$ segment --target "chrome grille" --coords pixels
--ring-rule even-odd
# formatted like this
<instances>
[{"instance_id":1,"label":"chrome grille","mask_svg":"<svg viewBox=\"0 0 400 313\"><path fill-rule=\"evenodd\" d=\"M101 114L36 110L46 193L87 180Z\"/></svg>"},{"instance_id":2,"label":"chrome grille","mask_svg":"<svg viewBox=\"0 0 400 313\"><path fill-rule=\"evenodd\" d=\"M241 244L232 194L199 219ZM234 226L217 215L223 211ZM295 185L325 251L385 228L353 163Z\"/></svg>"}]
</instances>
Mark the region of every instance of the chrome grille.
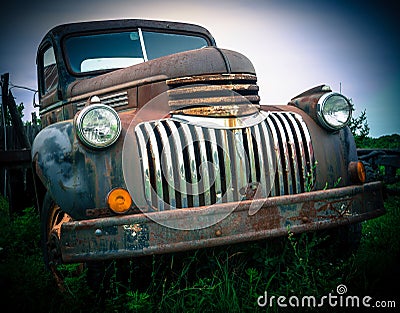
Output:
<instances>
[{"instance_id":1,"label":"chrome grille","mask_svg":"<svg viewBox=\"0 0 400 313\"><path fill-rule=\"evenodd\" d=\"M147 202L156 210L205 206L221 202L231 202L247 199L294 194L306 191L313 162L313 150L309 132L301 116L290 112L271 112L266 115L262 122L252 126L232 129L204 127L187 123L173 118L141 123L135 129L138 140L144 180L144 189Z\"/></svg>"}]
</instances>

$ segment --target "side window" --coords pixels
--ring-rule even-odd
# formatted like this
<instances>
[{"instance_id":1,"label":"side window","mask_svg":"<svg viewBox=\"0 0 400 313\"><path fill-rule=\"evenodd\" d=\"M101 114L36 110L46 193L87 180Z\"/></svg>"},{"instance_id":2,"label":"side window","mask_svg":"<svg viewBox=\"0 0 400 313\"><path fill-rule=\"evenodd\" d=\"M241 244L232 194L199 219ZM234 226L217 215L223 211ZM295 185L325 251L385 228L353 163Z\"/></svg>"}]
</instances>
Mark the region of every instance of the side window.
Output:
<instances>
[{"instance_id":1,"label":"side window","mask_svg":"<svg viewBox=\"0 0 400 313\"><path fill-rule=\"evenodd\" d=\"M58 76L55 55L54 50L52 46L51 45L43 54L43 94L45 94L51 91L55 89L58 83Z\"/></svg>"}]
</instances>

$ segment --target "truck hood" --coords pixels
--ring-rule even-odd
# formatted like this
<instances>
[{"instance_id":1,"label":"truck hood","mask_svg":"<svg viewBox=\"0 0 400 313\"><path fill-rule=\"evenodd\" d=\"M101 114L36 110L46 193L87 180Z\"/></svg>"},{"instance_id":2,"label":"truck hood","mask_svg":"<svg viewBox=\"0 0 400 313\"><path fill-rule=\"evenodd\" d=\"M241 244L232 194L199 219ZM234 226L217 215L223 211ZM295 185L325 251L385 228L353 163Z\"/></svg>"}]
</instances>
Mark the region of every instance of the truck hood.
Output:
<instances>
[{"instance_id":1,"label":"truck hood","mask_svg":"<svg viewBox=\"0 0 400 313\"><path fill-rule=\"evenodd\" d=\"M76 81L70 84L67 89L67 98L77 98L101 90L105 91L119 85L120 88L127 88L174 78L199 75L240 73L255 74L255 70L250 60L242 54L234 51L212 47L202 48L202 49L187 51L159 58L101 75L93 78Z\"/></svg>"}]
</instances>

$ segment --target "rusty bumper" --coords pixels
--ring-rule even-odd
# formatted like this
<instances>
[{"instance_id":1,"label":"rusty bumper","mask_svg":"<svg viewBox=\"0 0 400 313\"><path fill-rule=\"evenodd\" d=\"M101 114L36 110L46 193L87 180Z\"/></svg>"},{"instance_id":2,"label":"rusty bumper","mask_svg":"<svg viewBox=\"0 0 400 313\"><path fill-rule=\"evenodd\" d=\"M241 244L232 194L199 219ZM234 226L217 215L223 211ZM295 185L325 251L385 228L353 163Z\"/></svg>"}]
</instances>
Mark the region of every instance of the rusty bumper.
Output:
<instances>
[{"instance_id":1,"label":"rusty bumper","mask_svg":"<svg viewBox=\"0 0 400 313\"><path fill-rule=\"evenodd\" d=\"M333 227L362 221L384 214L381 183L375 182L357 186L353 186L314 192L234 203L216 204L212 206L201 208L181 209L166 211L71 222L62 225L61 238L61 249L64 263L74 262L123 258L180 251L262 239L271 237L286 236L289 227L292 232L297 233ZM211 226L195 229L197 225L207 225ZM255 205L258 209L252 212ZM217 221L210 225L209 221ZM177 227L165 226L169 224Z\"/></svg>"}]
</instances>

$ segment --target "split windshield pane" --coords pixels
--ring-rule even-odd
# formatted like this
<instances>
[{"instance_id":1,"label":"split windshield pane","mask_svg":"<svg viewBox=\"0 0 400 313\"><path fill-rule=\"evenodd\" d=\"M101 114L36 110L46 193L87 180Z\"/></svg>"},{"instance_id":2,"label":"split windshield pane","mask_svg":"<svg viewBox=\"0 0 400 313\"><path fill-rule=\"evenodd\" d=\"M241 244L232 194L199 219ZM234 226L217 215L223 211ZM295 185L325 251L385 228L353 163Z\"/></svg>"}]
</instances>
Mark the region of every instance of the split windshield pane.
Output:
<instances>
[{"instance_id":1,"label":"split windshield pane","mask_svg":"<svg viewBox=\"0 0 400 313\"><path fill-rule=\"evenodd\" d=\"M65 40L65 45L70 67L73 72L78 73L89 72L99 70L107 70L121 68L140 63L144 61L143 55L139 38L138 32L123 32L121 33L112 33L91 35L75 37L70 37Z\"/></svg>"},{"instance_id":2,"label":"split windshield pane","mask_svg":"<svg viewBox=\"0 0 400 313\"><path fill-rule=\"evenodd\" d=\"M202 48L208 46L207 41L201 37L178 34L164 33L151 32L143 31L143 37L146 48L147 54L148 59L150 60L164 56L169 55L180 52L192 50Z\"/></svg>"}]
</instances>

